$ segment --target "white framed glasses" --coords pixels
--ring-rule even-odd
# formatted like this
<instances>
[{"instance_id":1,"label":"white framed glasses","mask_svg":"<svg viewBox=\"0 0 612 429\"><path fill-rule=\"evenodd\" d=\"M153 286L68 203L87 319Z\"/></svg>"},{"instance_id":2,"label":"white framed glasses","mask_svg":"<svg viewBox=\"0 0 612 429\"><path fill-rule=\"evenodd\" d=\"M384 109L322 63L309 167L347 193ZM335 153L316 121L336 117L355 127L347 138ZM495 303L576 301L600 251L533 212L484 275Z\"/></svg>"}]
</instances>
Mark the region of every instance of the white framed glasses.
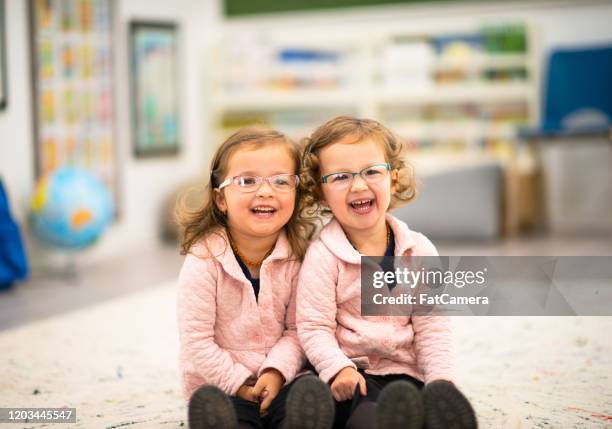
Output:
<instances>
[{"instance_id":1,"label":"white framed glasses","mask_svg":"<svg viewBox=\"0 0 612 429\"><path fill-rule=\"evenodd\" d=\"M366 183L378 183L384 180L387 176L391 168L390 163L382 163L380 164L376 164L366 167L358 172L337 172L326 175L321 178L322 183L326 184L331 190L341 190L350 187L356 175L360 175Z\"/></svg>"},{"instance_id":2,"label":"white framed glasses","mask_svg":"<svg viewBox=\"0 0 612 429\"><path fill-rule=\"evenodd\" d=\"M220 190L232 184L236 186L241 193L249 193L257 191L261 186L264 180L266 180L272 189L278 192L288 192L297 188L299 181L299 176L292 174L279 174L268 177L254 176L232 176L225 179L217 188Z\"/></svg>"}]
</instances>

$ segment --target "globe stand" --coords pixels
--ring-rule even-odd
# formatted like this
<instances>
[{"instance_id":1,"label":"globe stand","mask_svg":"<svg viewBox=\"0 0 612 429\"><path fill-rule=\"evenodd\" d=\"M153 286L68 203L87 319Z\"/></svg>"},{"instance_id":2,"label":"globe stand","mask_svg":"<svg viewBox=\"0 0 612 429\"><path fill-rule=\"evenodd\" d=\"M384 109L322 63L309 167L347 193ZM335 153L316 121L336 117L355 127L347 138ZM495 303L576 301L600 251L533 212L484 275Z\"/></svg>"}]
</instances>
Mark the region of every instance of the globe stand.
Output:
<instances>
[{"instance_id":1,"label":"globe stand","mask_svg":"<svg viewBox=\"0 0 612 429\"><path fill-rule=\"evenodd\" d=\"M82 258L82 250L72 250L59 248L50 246L37 240L37 249L35 257L35 263L32 268L32 277L55 280L71 284L76 284L81 280L84 269Z\"/></svg>"},{"instance_id":2,"label":"globe stand","mask_svg":"<svg viewBox=\"0 0 612 429\"><path fill-rule=\"evenodd\" d=\"M80 273L78 259L78 251L61 249L53 249L48 261L49 266L49 270L53 272L53 275L67 281L77 281L81 275Z\"/></svg>"}]
</instances>

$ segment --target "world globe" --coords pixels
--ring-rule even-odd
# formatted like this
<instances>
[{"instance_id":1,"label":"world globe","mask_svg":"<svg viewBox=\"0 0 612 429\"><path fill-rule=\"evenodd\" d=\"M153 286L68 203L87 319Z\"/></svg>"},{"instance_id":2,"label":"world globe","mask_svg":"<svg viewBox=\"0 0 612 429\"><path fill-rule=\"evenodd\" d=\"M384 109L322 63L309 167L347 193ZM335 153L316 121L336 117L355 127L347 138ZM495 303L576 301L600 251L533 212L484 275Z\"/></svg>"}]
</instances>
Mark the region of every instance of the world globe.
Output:
<instances>
[{"instance_id":1,"label":"world globe","mask_svg":"<svg viewBox=\"0 0 612 429\"><path fill-rule=\"evenodd\" d=\"M78 249L86 247L98 240L112 220L113 214L113 202L109 191L106 186L91 173L81 169L69 167L56 170L50 175L41 178L38 182L32 200L31 211L32 228L36 236L44 242L56 247L67 249Z\"/></svg>"}]
</instances>

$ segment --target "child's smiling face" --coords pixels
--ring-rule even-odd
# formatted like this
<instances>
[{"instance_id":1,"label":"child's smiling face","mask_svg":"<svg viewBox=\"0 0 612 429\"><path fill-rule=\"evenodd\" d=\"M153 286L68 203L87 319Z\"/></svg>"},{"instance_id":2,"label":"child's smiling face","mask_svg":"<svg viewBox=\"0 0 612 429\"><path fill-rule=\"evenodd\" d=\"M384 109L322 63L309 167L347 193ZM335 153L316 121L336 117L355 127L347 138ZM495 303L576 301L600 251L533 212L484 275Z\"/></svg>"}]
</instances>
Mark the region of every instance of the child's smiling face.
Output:
<instances>
[{"instance_id":1,"label":"child's smiling face","mask_svg":"<svg viewBox=\"0 0 612 429\"><path fill-rule=\"evenodd\" d=\"M384 224L386 213L391 201L392 185L397 173L393 171L378 183L367 183L360 175L356 175L349 186L345 189L332 189L329 184L321 183L323 200L331 209L335 217L347 233L356 232L366 232ZM356 142L349 136L322 149L319 155L321 176L339 172L358 172L369 166L387 163L384 151L381 145L369 139Z\"/></svg>"},{"instance_id":2,"label":"child's smiling face","mask_svg":"<svg viewBox=\"0 0 612 429\"><path fill-rule=\"evenodd\" d=\"M219 191L215 191L215 202L220 210L227 213L229 229L233 233L248 238L263 238L278 233L291 217L294 210L296 194L296 189L284 192L275 191L265 179L257 191L243 194L237 185L232 184ZM270 143L256 148L247 147L238 149L228 160L228 170L225 178L236 176L256 176L267 177L279 174L296 174L296 166L289 150L281 144Z\"/></svg>"}]
</instances>

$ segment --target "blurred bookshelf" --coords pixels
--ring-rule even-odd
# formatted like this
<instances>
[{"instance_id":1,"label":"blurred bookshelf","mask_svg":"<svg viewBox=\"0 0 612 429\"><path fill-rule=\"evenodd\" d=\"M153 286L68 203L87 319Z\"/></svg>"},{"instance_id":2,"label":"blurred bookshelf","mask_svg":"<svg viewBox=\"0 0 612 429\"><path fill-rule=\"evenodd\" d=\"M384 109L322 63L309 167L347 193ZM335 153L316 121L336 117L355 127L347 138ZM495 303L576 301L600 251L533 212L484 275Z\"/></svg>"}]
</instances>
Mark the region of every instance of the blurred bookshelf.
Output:
<instances>
[{"instance_id":1,"label":"blurred bookshelf","mask_svg":"<svg viewBox=\"0 0 612 429\"><path fill-rule=\"evenodd\" d=\"M414 155L433 151L450 152L459 155L469 152L501 158L512 158L518 150L517 128L538 122L538 94L537 45L531 23L519 21L507 23L474 23L456 28L434 27L427 32L397 28L380 28L366 32L349 27L332 32L286 31L255 29L241 32L231 31L218 43L215 54L214 93L211 102L215 115L214 126L222 138L243 124L255 122L264 123L282 130L299 139L328 118L337 114L347 114L378 119L406 140L408 151Z\"/></svg>"}]
</instances>

